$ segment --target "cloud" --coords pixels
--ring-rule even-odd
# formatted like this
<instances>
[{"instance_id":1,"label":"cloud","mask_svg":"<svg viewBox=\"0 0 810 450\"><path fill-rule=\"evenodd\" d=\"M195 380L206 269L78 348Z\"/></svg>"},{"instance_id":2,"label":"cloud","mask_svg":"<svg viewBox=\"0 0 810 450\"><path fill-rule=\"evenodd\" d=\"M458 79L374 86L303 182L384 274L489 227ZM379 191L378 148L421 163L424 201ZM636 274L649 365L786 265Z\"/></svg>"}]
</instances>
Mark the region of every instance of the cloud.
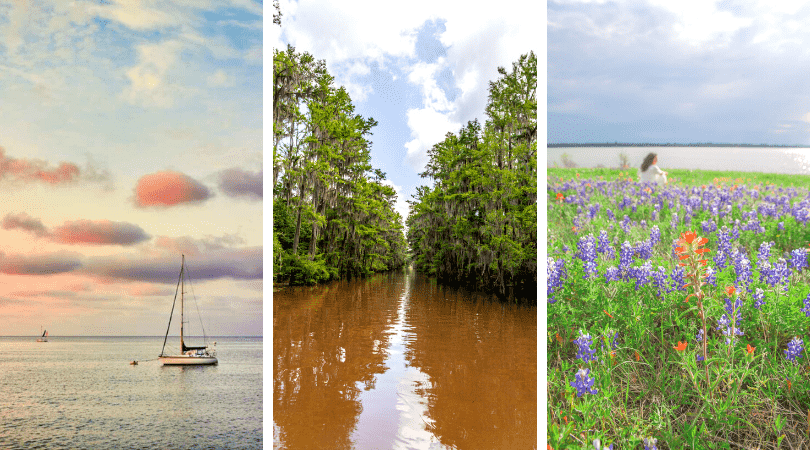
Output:
<instances>
[{"instance_id":1,"label":"cloud","mask_svg":"<svg viewBox=\"0 0 810 450\"><path fill-rule=\"evenodd\" d=\"M407 151L405 162L417 172L422 172L428 161L427 151L435 144L443 141L448 132L457 132L462 125L449 119L449 114L439 112L431 108L422 109L410 109L407 113L407 121L413 139L405 144Z\"/></svg>"},{"instance_id":2,"label":"cloud","mask_svg":"<svg viewBox=\"0 0 810 450\"><path fill-rule=\"evenodd\" d=\"M47 162L39 160L16 159L5 156L5 150L0 146L0 178L13 177L19 180L30 181L40 181L52 184L69 183L78 179L80 172L79 168L74 164L65 162L60 163L58 167L54 168L50 167Z\"/></svg>"},{"instance_id":3,"label":"cloud","mask_svg":"<svg viewBox=\"0 0 810 450\"><path fill-rule=\"evenodd\" d=\"M14 214L10 213L3 218L2 228L8 230L19 229L33 234L39 237L47 238L53 242L64 244L86 244L131 246L150 239L149 235L145 233L143 229L136 225L124 222L115 222L107 220L94 221L88 220L69 221L60 226L50 230L44 225L40 219L30 217L25 213Z\"/></svg>"},{"instance_id":4,"label":"cloud","mask_svg":"<svg viewBox=\"0 0 810 450\"><path fill-rule=\"evenodd\" d=\"M135 204L139 207L148 207L153 206L164 207L173 206L184 203L200 203L213 196L209 189L197 181L182 173L170 171L163 171L143 176L139 179L135 188Z\"/></svg>"},{"instance_id":5,"label":"cloud","mask_svg":"<svg viewBox=\"0 0 810 450\"><path fill-rule=\"evenodd\" d=\"M150 239L149 235L145 233L143 229L136 225L124 222L115 222L107 220L96 221L86 220L80 220L71 222L66 222L61 226L54 228L51 234L51 240L58 243L69 244L86 244L131 246Z\"/></svg>"},{"instance_id":6,"label":"cloud","mask_svg":"<svg viewBox=\"0 0 810 450\"><path fill-rule=\"evenodd\" d=\"M62 252L36 255L6 254L0 251L0 273L15 275L51 275L74 271L82 266L80 259L78 254L70 252Z\"/></svg>"},{"instance_id":7,"label":"cloud","mask_svg":"<svg viewBox=\"0 0 810 450\"><path fill-rule=\"evenodd\" d=\"M2 228L8 230L18 229L32 233L39 237L44 237L50 235L46 226L38 219L33 218L24 213L15 214L9 213L4 218L2 224Z\"/></svg>"},{"instance_id":8,"label":"cloud","mask_svg":"<svg viewBox=\"0 0 810 450\"><path fill-rule=\"evenodd\" d=\"M147 107L169 108L174 105L175 96L182 91L180 85L171 81L168 75L174 65L183 46L179 40L170 40L154 44L142 44L137 47L138 63L126 71L126 77L131 84L122 92L122 98L132 104Z\"/></svg>"},{"instance_id":9,"label":"cloud","mask_svg":"<svg viewBox=\"0 0 810 450\"><path fill-rule=\"evenodd\" d=\"M245 197L253 199L262 199L263 195L263 170L255 173L242 170L238 168L225 169L219 173L219 188L222 192L231 197Z\"/></svg>"},{"instance_id":10,"label":"cloud","mask_svg":"<svg viewBox=\"0 0 810 450\"><path fill-rule=\"evenodd\" d=\"M157 257L143 258L137 258L125 256L113 257L97 257L88 260L82 268L82 273L107 279L140 281L167 284L173 284L177 283L180 266L180 255L166 255ZM226 278L247 280L262 279L263 275L263 255L262 246L239 249L227 249L186 258L186 268L193 282Z\"/></svg>"},{"instance_id":11,"label":"cloud","mask_svg":"<svg viewBox=\"0 0 810 450\"><path fill-rule=\"evenodd\" d=\"M155 239L155 247L165 255L174 255L183 254L195 257L208 253L226 249L231 249L236 246L245 243L244 239L236 235L226 235L222 236L207 236L201 239L194 238L186 236L173 238L165 236L160 236Z\"/></svg>"}]
</instances>

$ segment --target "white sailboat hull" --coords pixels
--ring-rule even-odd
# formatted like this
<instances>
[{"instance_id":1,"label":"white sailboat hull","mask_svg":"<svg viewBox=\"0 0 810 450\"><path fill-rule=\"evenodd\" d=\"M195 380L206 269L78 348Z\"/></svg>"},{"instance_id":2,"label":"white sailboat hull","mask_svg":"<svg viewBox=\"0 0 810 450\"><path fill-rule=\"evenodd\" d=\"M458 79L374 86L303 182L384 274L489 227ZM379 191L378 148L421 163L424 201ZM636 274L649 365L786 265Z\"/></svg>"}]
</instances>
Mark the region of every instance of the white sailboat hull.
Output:
<instances>
[{"instance_id":1,"label":"white sailboat hull","mask_svg":"<svg viewBox=\"0 0 810 450\"><path fill-rule=\"evenodd\" d=\"M163 356L158 358L162 365L213 365L218 363L217 357L205 356L183 355L178 355L176 356Z\"/></svg>"}]
</instances>

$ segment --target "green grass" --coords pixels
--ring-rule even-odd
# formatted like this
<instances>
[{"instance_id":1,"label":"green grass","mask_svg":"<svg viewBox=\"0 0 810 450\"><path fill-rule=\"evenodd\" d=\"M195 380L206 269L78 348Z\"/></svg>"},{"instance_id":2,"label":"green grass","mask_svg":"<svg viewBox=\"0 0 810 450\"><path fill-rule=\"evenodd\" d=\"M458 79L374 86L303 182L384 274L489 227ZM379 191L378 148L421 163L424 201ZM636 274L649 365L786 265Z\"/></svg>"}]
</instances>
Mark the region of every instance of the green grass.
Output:
<instances>
[{"instance_id":1,"label":"green grass","mask_svg":"<svg viewBox=\"0 0 810 450\"><path fill-rule=\"evenodd\" d=\"M810 318L800 311L810 291L808 268L793 272L785 290L761 280L757 254L762 242L774 242L769 261L772 265L786 252L808 248L810 229L789 214L778 219L757 214L764 231L739 230L739 238L730 240L734 249L746 253L751 265L751 293L743 287L736 293L742 301L740 327L745 334L729 347L717 325L725 310L725 287L739 281L733 263L716 273L716 286L706 285L705 311L708 335L708 381L704 363L695 361L700 349L695 337L702 324L694 296L685 303L690 288L660 293L650 282L637 288L635 280L605 282L606 268L618 265L620 245L627 240L631 245L649 238L652 225L660 227L660 242L652 247L651 267L663 267L668 277L680 262L672 254L672 241L690 229L709 239L708 265L717 268L713 258L718 254L718 232L724 225L731 231L738 219L741 227L750 219L749 212L772 203L765 198L789 197L791 206L805 205L810 177L764 173L667 170L674 182L665 188L636 186L636 170L596 169L548 169L548 255L555 260L564 260L567 276L555 294L556 303L548 304L547 341L548 360L547 437L552 448L593 449L592 440L599 438L604 446L614 442L614 449L643 448L642 438L655 437L659 448L721 449L726 448L810 448L810 383L807 351L795 364L785 359L786 344L796 335L810 345ZM574 256L579 240L591 233L595 238L605 229L614 252L613 259L598 253L597 276L585 280L583 262ZM709 209L696 208L689 224L683 223L688 198L704 196L726 195L732 207L722 219ZM570 384L580 368L590 368L598 394L578 396ZM598 361L586 362L576 358L577 347L573 342L581 331L592 335ZM758 287L765 292L765 306L755 310L752 295ZM712 219L718 225L718 231L702 232L701 223ZM587 218L588 208L597 203L602 206L594 218ZM616 203L626 198L637 208L620 209ZM619 331L618 347L612 350L608 337ZM624 215L636 223L625 230L619 225ZM576 203L557 202L557 192ZM682 353L674 348L680 341L689 343ZM631 266L640 267L647 258L636 258ZM653 204L662 204L654 219ZM615 214L615 220L607 217L607 208ZM672 228L671 217L677 213L678 219ZM748 345L756 348L751 355L746 349Z\"/></svg>"}]
</instances>

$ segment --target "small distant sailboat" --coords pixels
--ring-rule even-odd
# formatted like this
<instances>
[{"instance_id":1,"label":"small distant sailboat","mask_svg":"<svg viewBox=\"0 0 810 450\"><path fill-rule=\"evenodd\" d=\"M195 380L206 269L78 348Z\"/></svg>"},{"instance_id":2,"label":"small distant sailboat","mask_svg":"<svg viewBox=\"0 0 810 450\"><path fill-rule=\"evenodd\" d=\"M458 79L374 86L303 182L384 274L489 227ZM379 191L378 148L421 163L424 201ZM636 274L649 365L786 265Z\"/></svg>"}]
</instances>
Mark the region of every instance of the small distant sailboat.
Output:
<instances>
[{"instance_id":1,"label":"small distant sailboat","mask_svg":"<svg viewBox=\"0 0 810 450\"><path fill-rule=\"evenodd\" d=\"M181 302L181 312L180 335L181 354L177 355L165 355L165 347L171 323L171 314L164 341L163 348L158 358L162 365L213 365L218 363L215 349L210 349L207 345L194 347L185 345L184 338L184 282L185 278L184 255L182 257L180 274L172 309L172 313L176 302L177 292L178 288L180 292Z\"/></svg>"},{"instance_id":2,"label":"small distant sailboat","mask_svg":"<svg viewBox=\"0 0 810 450\"><path fill-rule=\"evenodd\" d=\"M40 338L38 338L36 342L48 342L47 338L48 334L47 329L46 331L45 329ZM41 329L42 331L42 326Z\"/></svg>"}]
</instances>

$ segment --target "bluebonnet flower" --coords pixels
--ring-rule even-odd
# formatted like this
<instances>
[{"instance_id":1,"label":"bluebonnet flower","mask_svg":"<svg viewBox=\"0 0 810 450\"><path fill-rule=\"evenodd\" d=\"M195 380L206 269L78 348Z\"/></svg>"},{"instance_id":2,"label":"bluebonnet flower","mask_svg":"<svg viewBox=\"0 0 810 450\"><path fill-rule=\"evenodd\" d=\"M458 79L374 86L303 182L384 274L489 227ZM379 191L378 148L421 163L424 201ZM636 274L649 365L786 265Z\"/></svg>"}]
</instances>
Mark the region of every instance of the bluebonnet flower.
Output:
<instances>
[{"instance_id":1,"label":"bluebonnet flower","mask_svg":"<svg viewBox=\"0 0 810 450\"><path fill-rule=\"evenodd\" d=\"M567 245L563 244L562 249L563 253L568 253L569 249L569 247Z\"/></svg>"},{"instance_id":2,"label":"bluebonnet flower","mask_svg":"<svg viewBox=\"0 0 810 450\"><path fill-rule=\"evenodd\" d=\"M666 283L667 277L666 272L664 268L658 265L658 271L652 271L653 285L657 290L659 298L660 296L661 298L666 291Z\"/></svg>"},{"instance_id":3,"label":"bluebonnet flower","mask_svg":"<svg viewBox=\"0 0 810 450\"><path fill-rule=\"evenodd\" d=\"M684 291L687 290L683 287L686 283L684 279L685 275L685 271L683 267L675 266L672 271L670 277L672 281L671 286L668 292L677 291Z\"/></svg>"},{"instance_id":4,"label":"bluebonnet flower","mask_svg":"<svg viewBox=\"0 0 810 450\"><path fill-rule=\"evenodd\" d=\"M598 244L597 251L604 254L608 258L612 259L614 257L613 253L614 253L612 246L610 244L606 230L601 230L598 239Z\"/></svg>"},{"instance_id":5,"label":"bluebonnet flower","mask_svg":"<svg viewBox=\"0 0 810 450\"><path fill-rule=\"evenodd\" d=\"M611 338L611 349L614 350L617 348L618 348L618 336L619 332L617 330L614 335Z\"/></svg>"},{"instance_id":6,"label":"bluebonnet flower","mask_svg":"<svg viewBox=\"0 0 810 450\"><path fill-rule=\"evenodd\" d=\"M576 381L568 383L573 387L576 388L578 397L582 397L585 393L594 394L594 395L598 393L598 391L592 387L596 379L589 377L590 369L581 369L576 373L575 380Z\"/></svg>"},{"instance_id":7,"label":"bluebonnet flower","mask_svg":"<svg viewBox=\"0 0 810 450\"><path fill-rule=\"evenodd\" d=\"M704 332L702 328L698 330L698 332L695 339L700 345L704 339Z\"/></svg>"},{"instance_id":8,"label":"bluebonnet flower","mask_svg":"<svg viewBox=\"0 0 810 450\"><path fill-rule=\"evenodd\" d=\"M547 293L548 303L553 304L558 300L554 298L554 294L564 285L562 279L567 276L565 269L565 260L562 258L556 261L551 257L547 257L547 275L548 273L547 282Z\"/></svg>"},{"instance_id":9,"label":"bluebonnet flower","mask_svg":"<svg viewBox=\"0 0 810 450\"><path fill-rule=\"evenodd\" d=\"M764 292L761 288L757 288L755 292L752 296L752 297L755 301L754 305L753 305L755 309L761 310L761 308L764 304Z\"/></svg>"},{"instance_id":10,"label":"bluebonnet flower","mask_svg":"<svg viewBox=\"0 0 810 450\"><path fill-rule=\"evenodd\" d=\"M783 258L779 258L774 267L775 274L780 277L780 282L784 284L784 290L787 291L788 289L788 285L790 280L791 270L788 265L787 261Z\"/></svg>"},{"instance_id":11,"label":"bluebonnet flower","mask_svg":"<svg viewBox=\"0 0 810 450\"><path fill-rule=\"evenodd\" d=\"M621 276L618 268L614 266L612 267L608 267L606 270L605 276L606 280L606 284L612 281L617 281L621 280Z\"/></svg>"},{"instance_id":12,"label":"bluebonnet flower","mask_svg":"<svg viewBox=\"0 0 810 450\"><path fill-rule=\"evenodd\" d=\"M705 281L709 284L715 287L716 287L716 271L710 266L708 266L706 270L706 277Z\"/></svg>"},{"instance_id":13,"label":"bluebonnet flower","mask_svg":"<svg viewBox=\"0 0 810 450\"><path fill-rule=\"evenodd\" d=\"M627 240L620 246L620 253L619 270L622 274L622 277L626 279L626 275L628 271L630 265L633 261L633 257L634 249Z\"/></svg>"},{"instance_id":14,"label":"bluebonnet flower","mask_svg":"<svg viewBox=\"0 0 810 450\"><path fill-rule=\"evenodd\" d=\"M588 214L588 218L591 219L595 218L599 211L601 207L600 203L595 203L591 205L590 204Z\"/></svg>"},{"instance_id":15,"label":"bluebonnet flower","mask_svg":"<svg viewBox=\"0 0 810 450\"><path fill-rule=\"evenodd\" d=\"M578 346L577 351L576 358L581 359L586 363L597 359L593 354L597 351L591 348L592 344L592 337L588 334L583 334L581 330L579 330L580 336L573 342Z\"/></svg>"},{"instance_id":16,"label":"bluebonnet flower","mask_svg":"<svg viewBox=\"0 0 810 450\"><path fill-rule=\"evenodd\" d=\"M764 242L760 245L757 257L758 266L766 262L769 262L770 253L771 247L776 243L772 242L768 243L769 242Z\"/></svg>"},{"instance_id":17,"label":"bluebonnet flower","mask_svg":"<svg viewBox=\"0 0 810 450\"><path fill-rule=\"evenodd\" d=\"M734 249L732 255L734 262L734 270L736 275L737 287L741 289L748 288L751 282L751 271L750 262L744 252Z\"/></svg>"},{"instance_id":18,"label":"bluebonnet flower","mask_svg":"<svg viewBox=\"0 0 810 450\"><path fill-rule=\"evenodd\" d=\"M807 260L807 255L805 249L797 249L792 251L791 252L791 264L794 270L799 271L808 265Z\"/></svg>"},{"instance_id":19,"label":"bluebonnet flower","mask_svg":"<svg viewBox=\"0 0 810 450\"><path fill-rule=\"evenodd\" d=\"M701 222L701 226L704 233L705 234L707 234L716 231L717 227L716 223L713 220L709 219L709 220Z\"/></svg>"},{"instance_id":20,"label":"bluebonnet flower","mask_svg":"<svg viewBox=\"0 0 810 450\"><path fill-rule=\"evenodd\" d=\"M595 239L591 233L590 235L581 237L577 243L578 250L575 256L583 261L584 275L582 276L586 279L597 273L597 265L595 261L596 257L596 250Z\"/></svg>"},{"instance_id":21,"label":"bluebonnet flower","mask_svg":"<svg viewBox=\"0 0 810 450\"><path fill-rule=\"evenodd\" d=\"M641 259L647 260L652 257L652 243L648 240L644 240L646 241L637 242L634 248L634 252L637 257Z\"/></svg>"},{"instance_id":22,"label":"bluebonnet flower","mask_svg":"<svg viewBox=\"0 0 810 450\"><path fill-rule=\"evenodd\" d=\"M656 244L660 242L660 231L658 225L654 225L651 229L649 241L651 247L655 246Z\"/></svg>"},{"instance_id":23,"label":"bluebonnet flower","mask_svg":"<svg viewBox=\"0 0 810 450\"><path fill-rule=\"evenodd\" d=\"M806 317L810 317L810 295L809 293L807 297L804 301L804 308L800 309L800 312L804 312L806 315Z\"/></svg>"},{"instance_id":24,"label":"bluebonnet flower","mask_svg":"<svg viewBox=\"0 0 810 450\"><path fill-rule=\"evenodd\" d=\"M613 450L613 443L612 443L608 446L603 447L602 448L600 439L596 438L598 439L594 439L593 444L594 444L595 450Z\"/></svg>"},{"instance_id":25,"label":"bluebonnet flower","mask_svg":"<svg viewBox=\"0 0 810 450\"><path fill-rule=\"evenodd\" d=\"M650 261L646 261L642 266L636 267L630 267L628 271L628 278L635 278L636 280L635 290L639 290L639 287L649 282L652 277L652 267Z\"/></svg>"},{"instance_id":26,"label":"bluebonnet flower","mask_svg":"<svg viewBox=\"0 0 810 450\"><path fill-rule=\"evenodd\" d=\"M732 306L732 301L730 297L726 299L726 304L724 308L726 312L718 321L717 331L722 331L726 338L727 345L732 345L736 338L735 336L741 336L745 334L740 330L739 325L742 319L741 314L742 301L737 297Z\"/></svg>"},{"instance_id":27,"label":"bluebonnet flower","mask_svg":"<svg viewBox=\"0 0 810 450\"><path fill-rule=\"evenodd\" d=\"M620 225L623 231L627 234L629 234L630 230L630 225L631 221L628 215L625 215Z\"/></svg>"},{"instance_id":28,"label":"bluebonnet flower","mask_svg":"<svg viewBox=\"0 0 810 450\"><path fill-rule=\"evenodd\" d=\"M678 227L678 214L675 212L673 212L671 217L670 224L670 228L673 229L677 229Z\"/></svg>"},{"instance_id":29,"label":"bluebonnet flower","mask_svg":"<svg viewBox=\"0 0 810 450\"><path fill-rule=\"evenodd\" d=\"M606 209L606 214L609 220L611 221L615 221L615 216L611 209Z\"/></svg>"},{"instance_id":30,"label":"bluebonnet flower","mask_svg":"<svg viewBox=\"0 0 810 450\"><path fill-rule=\"evenodd\" d=\"M778 230L780 231L784 231L784 222L779 222L778 225Z\"/></svg>"},{"instance_id":31,"label":"bluebonnet flower","mask_svg":"<svg viewBox=\"0 0 810 450\"><path fill-rule=\"evenodd\" d=\"M783 351L786 355L786 359L793 362L794 364L798 364L796 358L800 358L802 357L801 353L803 349L803 341L798 337L794 337L787 345L787 350Z\"/></svg>"},{"instance_id":32,"label":"bluebonnet flower","mask_svg":"<svg viewBox=\"0 0 810 450\"><path fill-rule=\"evenodd\" d=\"M644 447L645 450L658 450L656 445L657 443L657 439L651 437L649 438L645 438L643 439Z\"/></svg>"}]
</instances>

